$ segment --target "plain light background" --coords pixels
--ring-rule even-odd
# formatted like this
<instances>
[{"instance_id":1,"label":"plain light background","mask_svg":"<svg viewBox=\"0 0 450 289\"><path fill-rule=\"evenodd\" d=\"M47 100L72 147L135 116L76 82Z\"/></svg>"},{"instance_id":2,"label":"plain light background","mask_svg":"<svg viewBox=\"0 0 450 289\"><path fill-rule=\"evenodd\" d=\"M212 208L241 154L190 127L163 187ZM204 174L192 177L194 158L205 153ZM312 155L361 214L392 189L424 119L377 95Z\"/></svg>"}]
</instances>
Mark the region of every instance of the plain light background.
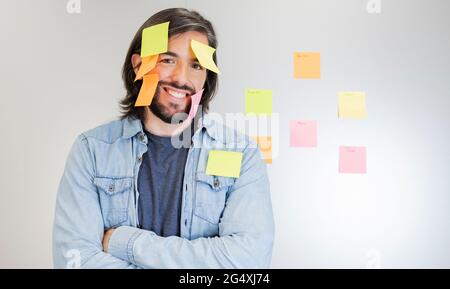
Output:
<instances>
[{"instance_id":1,"label":"plain light background","mask_svg":"<svg viewBox=\"0 0 450 289\"><path fill-rule=\"evenodd\" d=\"M146 19L163 8L184 7L195 9L213 22L219 39L218 64L221 70L219 93L212 104L212 112L244 112L244 88L273 89L273 111L279 114L279 153L269 168L273 204L276 222L276 235L272 268L353 268L380 267L433 268L450 267L450 38L450 4L449 0L382 0L381 14L368 14L366 8L367 0L288 0L252 1L247 0L131 1L81 0L81 14L68 14L66 8L67 0L0 0L0 86L1 92L0 191L0 267L52 267L51 236L56 191L70 147L79 133L116 118L119 114L118 101L124 94L121 69L129 44L135 32ZM365 91L367 99L368 118L361 121L337 119L337 95L338 91ZM338 145L367 146L367 175L338 174ZM289 148L289 120L314 119L318 121L318 147L313 149ZM293 80L293 51L317 51L321 53L322 76L320 80Z\"/></svg>"}]
</instances>

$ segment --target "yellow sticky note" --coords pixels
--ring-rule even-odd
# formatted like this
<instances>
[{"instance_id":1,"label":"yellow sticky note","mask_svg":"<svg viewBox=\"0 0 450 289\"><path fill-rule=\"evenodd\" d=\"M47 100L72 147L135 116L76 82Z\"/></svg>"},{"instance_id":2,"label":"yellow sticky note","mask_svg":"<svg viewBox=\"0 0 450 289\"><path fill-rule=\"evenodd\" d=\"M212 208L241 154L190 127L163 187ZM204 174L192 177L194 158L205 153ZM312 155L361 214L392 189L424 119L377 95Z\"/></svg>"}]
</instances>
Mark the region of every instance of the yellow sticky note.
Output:
<instances>
[{"instance_id":1,"label":"yellow sticky note","mask_svg":"<svg viewBox=\"0 0 450 289\"><path fill-rule=\"evenodd\" d=\"M253 138L256 143L258 144L263 160L268 164L272 164L272 137L270 136L254 136Z\"/></svg>"},{"instance_id":2,"label":"yellow sticky note","mask_svg":"<svg viewBox=\"0 0 450 289\"><path fill-rule=\"evenodd\" d=\"M149 106L151 103L157 87L157 85L159 81L159 75L157 74L148 74L143 76L143 81L139 94L135 103L135 106Z\"/></svg>"},{"instance_id":3,"label":"yellow sticky note","mask_svg":"<svg viewBox=\"0 0 450 289\"><path fill-rule=\"evenodd\" d=\"M141 57L144 57L163 53L167 52L168 46L168 38L169 22L159 24L149 27L145 28L142 32L141 53Z\"/></svg>"},{"instance_id":4,"label":"yellow sticky note","mask_svg":"<svg viewBox=\"0 0 450 289\"><path fill-rule=\"evenodd\" d=\"M150 72L156 65L159 55L154 55L152 56L143 57L142 60L142 61L135 79L135 81L143 78L143 76Z\"/></svg>"},{"instance_id":5,"label":"yellow sticky note","mask_svg":"<svg viewBox=\"0 0 450 289\"><path fill-rule=\"evenodd\" d=\"M320 52L294 52L294 78L299 79L320 79Z\"/></svg>"},{"instance_id":6,"label":"yellow sticky note","mask_svg":"<svg viewBox=\"0 0 450 289\"><path fill-rule=\"evenodd\" d=\"M218 74L220 74L220 72L213 59L213 55L216 49L195 40L191 40L191 47L198 60L203 67L214 72Z\"/></svg>"},{"instance_id":7,"label":"yellow sticky note","mask_svg":"<svg viewBox=\"0 0 450 289\"><path fill-rule=\"evenodd\" d=\"M245 106L246 114L252 114L252 113L260 115L260 114L264 115L268 115L272 114L272 90L250 89L246 89L245 94Z\"/></svg>"},{"instance_id":8,"label":"yellow sticky note","mask_svg":"<svg viewBox=\"0 0 450 289\"><path fill-rule=\"evenodd\" d=\"M365 92L339 92L338 109L338 114L339 118L350 118L361 119L366 118L367 114L366 109L365 96Z\"/></svg>"},{"instance_id":9,"label":"yellow sticky note","mask_svg":"<svg viewBox=\"0 0 450 289\"><path fill-rule=\"evenodd\" d=\"M208 175L212 175L237 178L241 175L240 174L241 165L243 154L239 152L226 151L216 150L212 150L209 152L206 173Z\"/></svg>"}]
</instances>

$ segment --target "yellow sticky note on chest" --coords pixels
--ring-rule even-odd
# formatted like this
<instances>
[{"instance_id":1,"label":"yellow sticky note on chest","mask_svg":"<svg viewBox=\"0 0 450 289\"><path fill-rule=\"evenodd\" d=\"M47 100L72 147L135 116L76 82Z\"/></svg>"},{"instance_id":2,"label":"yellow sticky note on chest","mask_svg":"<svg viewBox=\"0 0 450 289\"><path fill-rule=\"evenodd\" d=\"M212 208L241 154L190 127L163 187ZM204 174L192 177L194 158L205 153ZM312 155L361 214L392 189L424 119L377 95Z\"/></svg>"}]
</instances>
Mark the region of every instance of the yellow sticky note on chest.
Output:
<instances>
[{"instance_id":1,"label":"yellow sticky note on chest","mask_svg":"<svg viewBox=\"0 0 450 289\"><path fill-rule=\"evenodd\" d=\"M239 152L224 151L218 150L210 150L208 157L208 161L206 171L206 175L213 175L220 176L237 178L240 176L240 172L243 154Z\"/></svg>"}]
</instances>

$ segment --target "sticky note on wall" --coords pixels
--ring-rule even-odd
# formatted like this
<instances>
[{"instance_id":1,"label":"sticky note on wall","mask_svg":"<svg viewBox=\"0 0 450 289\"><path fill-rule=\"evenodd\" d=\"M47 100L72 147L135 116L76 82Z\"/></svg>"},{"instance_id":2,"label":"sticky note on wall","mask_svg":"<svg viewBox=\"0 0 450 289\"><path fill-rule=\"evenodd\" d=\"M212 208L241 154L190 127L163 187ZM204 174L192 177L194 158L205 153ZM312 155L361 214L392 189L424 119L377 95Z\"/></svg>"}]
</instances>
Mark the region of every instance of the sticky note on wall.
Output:
<instances>
[{"instance_id":1,"label":"sticky note on wall","mask_svg":"<svg viewBox=\"0 0 450 289\"><path fill-rule=\"evenodd\" d=\"M366 174L366 147L339 146L339 173L355 173Z\"/></svg>"},{"instance_id":2,"label":"sticky note on wall","mask_svg":"<svg viewBox=\"0 0 450 289\"><path fill-rule=\"evenodd\" d=\"M154 25L146 28L142 30L141 49L141 57L144 57L163 53L167 52L168 46L168 38L169 22Z\"/></svg>"},{"instance_id":3,"label":"sticky note on wall","mask_svg":"<svg viewBox=\"0 0 450 289\"><path fill-rule=\"evenodd\" d=\"M320 52L294 52L294 78L299 79L320 79L321 75Z\"/></svg>"},{"instance_id":4,"label":"sticky note on wall","mask_svg":"<svg viewBox=\"0 0 450 289\"><path fill-rule=\"evenodd\" d=\"M208 160L206 170L206 175L212 175L237 178L241 175L240 174L241 165L243 154L239 152L226 151L218 150L211 150L208 156Z\"/></svg>"},{"instance_id":5,"label":"sticky note on wall","mask_svg":"<svg viewBox=\"0 0 450 289\"><path fill-rule=\"evenodd\" d=\"M245 89L245 106L246 114L268 115L272 115L272 90L250 89Z\"/></svg>"},{"instance_id":6,"label":"sticky note on wall","mask_svg":"<svg viewBox=\"0 0 450 289\"><path fill-rule=\"evenodd\" d=\"M290 143L291 147L317 147L317 121L313 120L291 120L290 123Z\"/></svg>"},{"instance_id":7,"label":"sticky note on wall","mask_svg":"<svg viewBox=\"0 0 450 289\"><path fill-rule=\"evenodd\" d=\"M364 92L340 92L338 95L338 114L339 118L345 118L362 119L367 117L365 94Z\"/></svg>"},{"instance_id":8,"label":"sticky note on wall","mask_svg":"<svg viewBox=\"0 0 450 289\"><path fill-rule=\"evenodd\" d=\"M272 164L272 137L270 136L254 136L253 139L258 145L259 148L261 152L262 159L268 164Z\"/></svg>"}]
</instances>

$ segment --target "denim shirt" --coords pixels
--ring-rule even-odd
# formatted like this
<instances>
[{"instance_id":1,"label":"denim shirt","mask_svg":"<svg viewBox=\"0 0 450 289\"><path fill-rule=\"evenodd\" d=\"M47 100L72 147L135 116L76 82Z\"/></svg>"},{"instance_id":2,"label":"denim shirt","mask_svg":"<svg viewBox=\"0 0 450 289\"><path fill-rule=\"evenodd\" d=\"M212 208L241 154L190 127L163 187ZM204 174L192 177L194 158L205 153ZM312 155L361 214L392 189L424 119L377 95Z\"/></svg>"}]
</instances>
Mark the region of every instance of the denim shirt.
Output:
<instances>
[{"instance_id":1,"label":"denim shirt","mask_svg":"<svg viewBox=\"0 0 450 289\"><path fill-rule=\"evenodd\" d=\"M267 268L270 264L274 235L274 225L267 170L256 144L247 137L218 123L206 114L198 122L198 127L193 136L186 163L184 175L181 220L181 236L161 237L152 232L139 228L137 209L139 194L137 190L137 178L143 154L147 151L147 139L140 120L125 119L114 121L83 133L76 140L70 151L58 190L53 231L53 255L55 268L66 268L75 261L75 267L88 268ZM240 178L206 175L208 152L213 149L243 152ZM104 231L110 228L116 228L109 241L108 254L103 251L102 242Z\"/></svg>"}]
</instances>

